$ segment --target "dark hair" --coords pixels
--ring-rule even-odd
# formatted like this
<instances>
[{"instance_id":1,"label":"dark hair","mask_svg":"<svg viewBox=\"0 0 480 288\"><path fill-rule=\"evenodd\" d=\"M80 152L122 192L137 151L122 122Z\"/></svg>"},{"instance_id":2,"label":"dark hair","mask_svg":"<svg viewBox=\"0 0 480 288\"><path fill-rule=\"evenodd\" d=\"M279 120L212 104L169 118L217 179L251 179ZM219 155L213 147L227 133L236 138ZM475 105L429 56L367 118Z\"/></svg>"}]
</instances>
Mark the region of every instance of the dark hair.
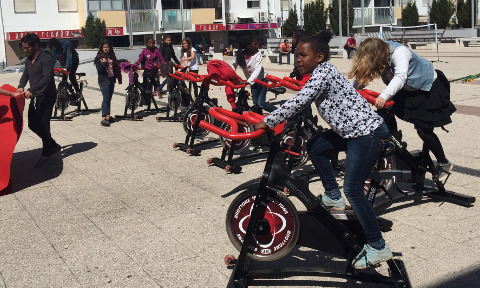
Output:
<instances>
[{"instance_id":1,"label":"dark hair","mask_svg":"<svg viewBox=\"0 0 480 288\"><path fill-rule=\"evenodd\" d=\"M154 41L155 44L155 39L154 38L150 36L151 37L147 37L145 41L145 45L146 43L147 45L150 40Z\"/></svg>"},{"instance_id":2,"label":"dark hair","mask_svg":"<svg viewBox=\"0 0 480 288\"><path fill-rule=\"evenodd\" d=\"M52 38L49 40L49 44L50 48L55 48L57 50L61 49L61 43L58 39L54 38Z\"/></svg>"},{"instance_id":3,"label":"dark hair","mask_svg":"<svg viewBox=\"0 0 480 288\"><path fill-rule=\"evenodd\" d=\"M305 31L302 29L295 31L292 37L293 38L292 41L293 43L293 39L296 39L297 44L299 43L302 38L306 36Z\"/></svg>"},{"instance_id":4,"label":"dark hair","mask_svg":"<svg viewBox=\"0 0 480 288\"><path fill-rule=\"evenodd\" d=\"M28 47L33 47L35 44L40 45L40 39L38 35L34 33L27 33L26 35L21 38L21 43L26 43L30 46Z\"/></svg>"},{"instance_id":5,"label":"dark hair","mask_svg":"<svg viewBox=\"0 0 480 288\"><path fill-rule=\"evenodd\" d=\"M97 53L97 56L95 57L94 64L97 64L100 59L103 58L107 58L107 55L111 60L112 58L113 63L117 63L117 59L112 45L108 40L104 40L101 44ZM110 49L108 55L103 51L103 47L105 44L109 46Z\"/></svg>"},{"instance_id":6,"label":"dark hair","mask_svg":"<svg viewBox=\"0 0 480 288\"><path fill-rule=\"evenodd\" d=\"M163 40L170 39L168 38L172 39L171 35L167 34L164 34L163 36Z\"/></svg>"},{"instance_id":7,"label":"dark hair","mask_svg":"<svg viewBox=\"0 0 480 288\"><path fill-rule=\"evenodd\" d=\"M330 48L328 44L329 42L332 38L332 33L324 30L312 36L308 36L303 38L298 42L301 43L309 43L311 46L312 50L316 53L323 53L324 55L324 61L328 61L330 58Z\"/></svg>"},{"instance_id":8,"label":"dark hair","mask_svg":"<svg viewBox=\"0 0 480 288\"><path fill-rule=\"evenodd\" d=\"M254 35L243 35L239 40L239 46L237 52L236 58L236 62L240 67L245 68L246 66L245 55L247 51L248 46L257 40Z\"/></svg>"},{"instance_id":9,"label":"dark hair","mask_svg":"<svg viewBox=\"0 0 480 288\"><path fill-rule=\"evenodd\" d=\"M288 39L284 39L284 42L288 42Z\"/></svg>"}]
</instances>

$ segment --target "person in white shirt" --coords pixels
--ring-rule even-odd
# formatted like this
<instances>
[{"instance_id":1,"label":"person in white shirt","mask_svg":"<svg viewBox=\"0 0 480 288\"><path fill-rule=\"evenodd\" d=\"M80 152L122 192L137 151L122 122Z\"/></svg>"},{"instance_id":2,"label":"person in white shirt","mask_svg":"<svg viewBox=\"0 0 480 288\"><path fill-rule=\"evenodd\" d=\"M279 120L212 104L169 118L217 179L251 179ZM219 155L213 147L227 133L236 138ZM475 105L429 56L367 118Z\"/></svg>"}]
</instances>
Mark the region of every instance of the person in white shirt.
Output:
<instances>
[{"instance_id":1,"label":"person in white shirt","mask_svg":"<svg viewBox=\"0 0 480 288\"><path fill-rule=\"evenodd\" d=\"M187 73L191 72L198 73L199 69L196 55L197 51L193 48L192 44L192 40L187 37L182 40L181 58L180 61L184 67L188 67L186 71ZM194 91L195 95L198 95L198 87L196 83L197 82L193 82Z\"/></svg>"},{"instance_id":2,"label":"person in white shirt","mask_svg":"<svg viewBox=\"0 0 480 288\"><path fill-rule=\"evenodd\" d=\"M232 66L235 71L238 66L241 67L247 80L247 84L251 85L251 92L254 105L269 112L275 111L276 107L266 101L266 97L267 87L254 83L254 79L258 79L262 81L266 82L265 77L267 73L262 65L262 57L261 53L258 49L258 41L253 35L245 35L240 38L237 54L233 61Z\"/></svg>"},{"instance_id":3,"label":"person in white shirt","mask_svg":"<svg viewBox=\"0 0 480 288\"><path fill-rule=\"evenodd\" d=\"M355 79L354 86L358 84L361 89L374 79L380 77L387 86L376 100L375 107L382 108L387 100L391 99L395 101L392 111L397 117L405 121L412 123L423 143L435 155L437 162L436 171L433 176L433 180L445 183L453 168L453 164L447 160L441 143L434 131L434 127L442 127L452 122L450 115L457 110L450 100L450 83L441 70L435 70L431 62L419 56L402 44L390 41L386 42L378 38L365 38L360 44L354 58L354 62L350 76Z\"/></svg>"}]
</instances>

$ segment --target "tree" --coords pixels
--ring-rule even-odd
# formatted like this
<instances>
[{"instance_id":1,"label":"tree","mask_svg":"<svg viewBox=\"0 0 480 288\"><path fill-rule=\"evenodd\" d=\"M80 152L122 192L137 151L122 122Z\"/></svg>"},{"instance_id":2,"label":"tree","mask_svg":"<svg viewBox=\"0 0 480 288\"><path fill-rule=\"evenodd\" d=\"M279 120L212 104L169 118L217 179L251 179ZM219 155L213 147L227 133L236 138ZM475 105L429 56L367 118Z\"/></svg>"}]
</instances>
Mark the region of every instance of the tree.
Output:
<instances>
[{"instance_id":1,"label":"tree","mask_svg":"<svg viewBox=\"0 0 480 288\"><path fill-rule=\"evenodd\" d=\"M418 9L415 2L411 2L413 3L408 3L404 9L402 11L402 26L417 26L419 23L419 18Z\"/></svg>"},{"instance_id":2,"label":"tree","mask_svg":"<svg viewBox=\"0 0 480 288\"><path fill-rule=\"evenodd\" d=\"M462 0L458 0L457 7L457 17L459 26L465 28L471 28L471 7L472 3L471 0L466 0L466 3ZM475 14L474 19L477 19L478 16L477 9L475 9ZM478 7L478 1L475 6Z\"/></svg>"},{"instance_id":3,"label":"tree","mask_svg":"<svg viewBox=\"0 0 480 288\"><path fill-rule=\"evenodd\" d=\"M105 21L98 18L95 19L93 15L89 13L84 27L82 27L82 32L84 36L85 44L87 48L99 48L101 43L106 37L106 26Z\"/></svg>"},{"instance_id":4,"label":"tree","mask_svg":"<svg viewBox=\"0 0 480 288\"><path fill-rule=\"evenodd\" d=\"M455 11L455 5L454 3L449 1L450 0L433 0L430 12L430 23L436 23L438 28L443 29L447 27L449 23L451 18Z\"/></svg>"},{"instance_id":5,"label":"tree","mask_svg":"<svg viewBox=\"0 0 480 288\"><path fill-rule=\"evenodd\" d=\"M304 30L307 35L313 35L325 29L326 28L326 24L328 13L325 7L323 0L315 0L315 1L305 5L304 10Z\"/></svg>"},{"instance_id":6,"label":"tree","mask_svg":"<svg viewBox=\"0 0 480 288\"><path fill-rule=\"evenodd\" d=\"M297 30L298 24L298 16L296 10L296 5L294 5L294 8L289 10L289 15L285 22L282 26L282 30L283 36L289 37L293 36L293 33Z\"/></svg>"},{"instance_id":7,"label":"tree","mask_svg":"<svg viewBox=\"0 0 480 288\"><path fill-rule=\"evenodd\" d=\"M348 23L350 32L353 25L354 17L354 11L353 7L350 2L351 1L346 0L342 0L342 35L347 35L347 23ZM339 4L338 0L333 0L328 10L329 15L330 23L332 30L335 35L339 35L339 20L338 16L339 8ZM348 11L349 17L348 21L347 21L347 5L348 3L349 13Z\"/></svg>"}]
</instances>

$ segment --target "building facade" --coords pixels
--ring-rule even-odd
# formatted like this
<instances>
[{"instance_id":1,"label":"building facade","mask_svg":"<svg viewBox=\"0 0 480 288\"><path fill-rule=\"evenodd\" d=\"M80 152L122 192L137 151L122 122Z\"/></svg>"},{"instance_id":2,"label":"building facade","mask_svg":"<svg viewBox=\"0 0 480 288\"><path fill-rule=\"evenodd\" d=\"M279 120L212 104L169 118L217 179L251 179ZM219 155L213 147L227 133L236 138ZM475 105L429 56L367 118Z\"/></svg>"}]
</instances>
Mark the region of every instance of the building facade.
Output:
<instances>
[{"instance_id":1,"label":"building facade","mask_svg":"<svg viewBox=\"0 0 480 288\"><path fill-rule=\"evenodd\" d=\"M280 28L288 16L290 9L296 9L299 20L298 26L303 26L303 6L315 0L132 0L0 0L0 33L4 36L0 43L0 66L15 64L19 59L25 56L19 42L20 38L27 32L36 32L42 40L42 46L46 47L48 41L51 37L70 39L82 48L83 36L81 30L89 13L105 21L107 28L106 36L116 46L144 45L145 38L155 35L157 42L161 41L161 34L166 33L171 34L175 43L180 43L183 36L190 37L194 43L204 42L207 46L213 46L216 52L222 52L224 48L231 44L235 46L242 35L253 34L265 44L267 38L281 38ZM361 32L362 25L367 30L378 29L378 25L401 25L401 9L410 1L416 1L421 19L426 22L429 0L364 0L363 18L362 15L361 0L342 0L351 2L354 8L355 18L352 32ZM328 7L332 0L325 0L325 7Z\"/></svg>"}]
</instances>

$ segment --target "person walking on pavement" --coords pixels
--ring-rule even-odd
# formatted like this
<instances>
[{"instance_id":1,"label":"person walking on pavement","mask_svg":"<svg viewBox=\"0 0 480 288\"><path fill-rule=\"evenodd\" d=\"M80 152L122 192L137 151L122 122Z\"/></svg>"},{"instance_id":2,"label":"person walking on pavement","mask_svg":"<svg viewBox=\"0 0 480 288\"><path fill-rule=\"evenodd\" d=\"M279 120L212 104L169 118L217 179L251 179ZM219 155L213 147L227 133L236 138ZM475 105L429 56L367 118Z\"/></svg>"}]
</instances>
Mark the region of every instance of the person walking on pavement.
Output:
<instances>
[{"instance_id":1,"label":"person walking on pavement","mask_svg":"<svg viewBox=\"0 0 480 288\"><path fill-rule=\"evenodd\" d=\"M50 123L53 108L56 98L56 88L54 78L54 61L51 53L39 48L40 44L40 40L37 34L29 33L21 38L21 42L22 48L28 56L25 62L25 69L20 79L17 91L23 94L26 99L31 99L28 111L28 127L42 139L42 155L34 167L40 167L46 164L50 161L50 157L63 149L51 136ZM30 88L24 89L28 81Z\"/></svg>"}]
</instances>

